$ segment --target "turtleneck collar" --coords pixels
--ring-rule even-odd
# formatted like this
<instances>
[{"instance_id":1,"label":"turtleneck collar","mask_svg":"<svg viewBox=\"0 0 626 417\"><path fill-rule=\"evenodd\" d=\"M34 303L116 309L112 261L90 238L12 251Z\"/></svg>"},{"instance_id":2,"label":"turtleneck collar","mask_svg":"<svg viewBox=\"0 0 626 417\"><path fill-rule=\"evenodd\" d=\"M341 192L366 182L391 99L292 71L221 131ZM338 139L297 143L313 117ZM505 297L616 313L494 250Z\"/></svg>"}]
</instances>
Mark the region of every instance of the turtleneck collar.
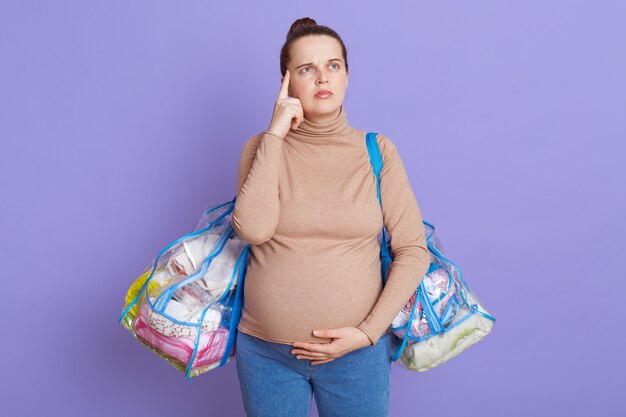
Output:
<instances>
[{"instance_id":1,"label":"turtleneck collar","mask_svg":"<svg viewBox=\"0 0 626 417\"><path fill-rule=\"evenodd\" d=\"M332 121L325 123L315 123L305 118L301 122L296 130L290 130L287 135L298 139L311 138L315 139L330 138L341 136L351 133L353 129L349 126L346 112L343 105L341 105L340 111L337 117Z\"/></svg>"}]
</instances>

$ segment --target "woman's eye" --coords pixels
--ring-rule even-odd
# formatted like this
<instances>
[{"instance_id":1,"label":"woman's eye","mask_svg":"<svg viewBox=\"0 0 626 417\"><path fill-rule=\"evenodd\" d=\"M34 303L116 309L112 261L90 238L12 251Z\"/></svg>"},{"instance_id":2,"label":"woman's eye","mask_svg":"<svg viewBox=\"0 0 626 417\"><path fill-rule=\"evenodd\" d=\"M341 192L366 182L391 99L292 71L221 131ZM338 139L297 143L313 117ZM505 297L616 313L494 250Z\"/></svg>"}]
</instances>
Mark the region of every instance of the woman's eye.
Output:
<instances>
[{"instance_id":1,"label":"woman's eye","mask_svg":"<svg viewBox=\"0 0 626 417\"><path fill-rule=\"evenodd\" d=\"M336 69L339 69L340 67L341 66L337 63L333 63L329 65L332 66L330 67L335 66ZM303 67L303 69L301 71L302 73L307 72L309 71L305 71L308 69L312 69L312 67L308 66L307 67Z\"/></svg>"}]
</instances>

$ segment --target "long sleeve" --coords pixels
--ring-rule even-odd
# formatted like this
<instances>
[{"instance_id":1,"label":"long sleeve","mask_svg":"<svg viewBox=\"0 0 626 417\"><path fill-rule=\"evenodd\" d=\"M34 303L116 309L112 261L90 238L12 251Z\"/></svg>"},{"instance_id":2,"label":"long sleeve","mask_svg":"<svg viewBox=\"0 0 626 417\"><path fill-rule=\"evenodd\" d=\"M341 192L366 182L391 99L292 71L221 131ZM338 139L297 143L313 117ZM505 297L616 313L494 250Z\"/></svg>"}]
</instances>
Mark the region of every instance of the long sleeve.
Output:
<instances>
[{"instance_id":1,"label":"long sleeve","mask_svg":"<svg viewBox=\"0 0 626 417\"><path fill-rule=\"evenodd\" d=\"M381 133L377 137L383 160L383 168L380 175L380 187L384 224L390 236L394 259L386 283L378 300L365 320L356 326L370 338L372 345L375 344L410 298L428 270L430 262L430 256L425 237L425 232L420 209L415 197L400 156L393 142Z\"/></svg>"},{"instance_id":2,"label":"long sleeve","mask_svg":"<svg viewBox=\"0 0 626 417\"><path fill-rule=\"evenodd\" d=\"M258 245L267 241L273 236L279 220L279 190L278 186L283 140L267 133L254 136L244 143L241 154L238 168L237 189L236 199L231 221L234 231L245 241L253 245Z\"/></svg>"}]
</instances>

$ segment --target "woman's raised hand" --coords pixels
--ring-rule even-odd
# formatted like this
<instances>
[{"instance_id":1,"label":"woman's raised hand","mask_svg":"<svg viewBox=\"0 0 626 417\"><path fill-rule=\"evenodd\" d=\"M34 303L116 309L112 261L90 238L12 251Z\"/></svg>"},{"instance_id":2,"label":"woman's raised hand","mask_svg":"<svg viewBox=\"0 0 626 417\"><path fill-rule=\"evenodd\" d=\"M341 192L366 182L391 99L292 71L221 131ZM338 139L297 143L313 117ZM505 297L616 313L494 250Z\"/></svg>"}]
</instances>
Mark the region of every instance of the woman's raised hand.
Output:
<instances>
[{"instance_id":1,"label":"woman's raised hand","mask_svg":"<svg viewBox=\"0 0 626 417\"><path fill-rule=\"evenodd\" d=\"M284 138L292 127L295 131L303 119L303 111L300 100L294 97L289 97L288 92L290 77L290 72L287 70L283 79L268 130L269 132Z\"/></svg>"}]
</instances>

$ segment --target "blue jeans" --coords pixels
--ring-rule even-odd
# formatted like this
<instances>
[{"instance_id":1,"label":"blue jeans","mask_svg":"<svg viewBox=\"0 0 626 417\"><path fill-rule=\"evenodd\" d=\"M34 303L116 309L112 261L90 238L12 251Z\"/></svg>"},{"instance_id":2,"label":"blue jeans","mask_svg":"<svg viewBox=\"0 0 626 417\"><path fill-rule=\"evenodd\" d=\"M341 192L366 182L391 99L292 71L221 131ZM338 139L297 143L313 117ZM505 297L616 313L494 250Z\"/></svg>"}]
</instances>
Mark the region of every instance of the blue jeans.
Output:
<instances>
[{"instance_id":1,"label":"blue jeans","mask_svg":"<svg viewBox=\"0 0 626 417\"><path fill-rule=\"evenodd\" d=\"M334 360L322 364L312 365L310 359L298 359L291 353L292 345L271 342L237 331L235 358L245 411L248 417L309 417L312 395L314 395L318 411L320 417L387 417L390 392L391 359L399 344L399 340L389 332L382 335L374 346L368 346L351 352Z\"/></svg>"}]
</instances>

